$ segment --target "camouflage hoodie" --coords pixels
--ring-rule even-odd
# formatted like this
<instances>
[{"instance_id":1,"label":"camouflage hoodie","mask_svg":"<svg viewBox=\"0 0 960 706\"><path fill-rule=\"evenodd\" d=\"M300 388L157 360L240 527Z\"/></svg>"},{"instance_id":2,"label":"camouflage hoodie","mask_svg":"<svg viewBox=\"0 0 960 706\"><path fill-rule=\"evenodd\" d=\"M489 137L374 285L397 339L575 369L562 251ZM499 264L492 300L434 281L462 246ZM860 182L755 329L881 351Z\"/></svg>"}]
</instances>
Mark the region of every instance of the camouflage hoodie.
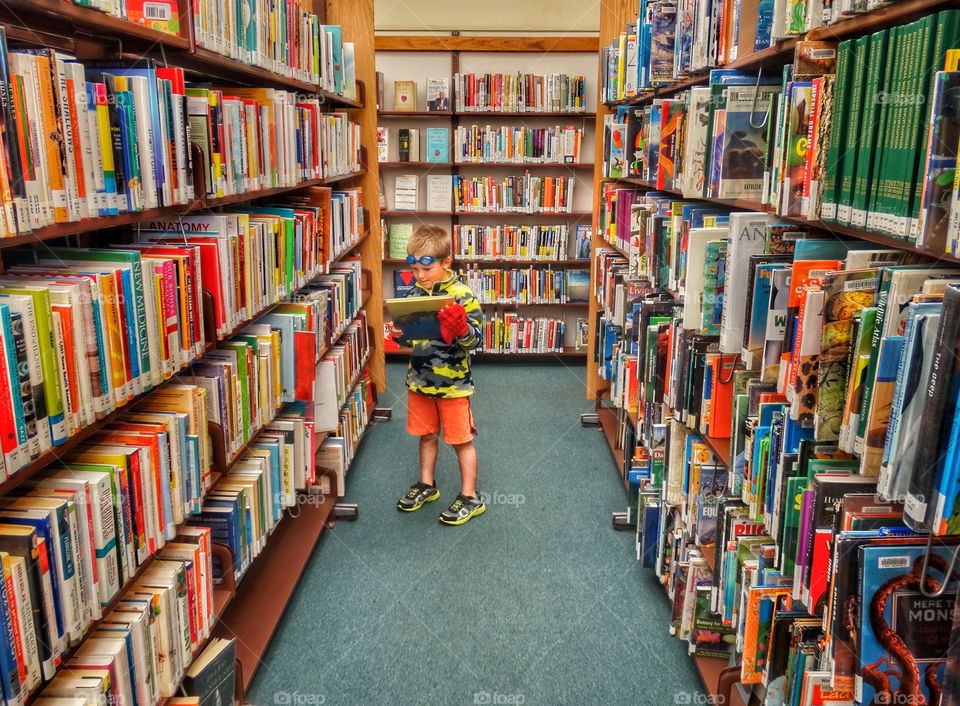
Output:
<instances>
[{"instance_id":1,"label":"camouflage hoodie","mask_svg":"<svg viewBox=\"0 0 960 706\"><path fill-rule=\"evenodd\" d=\"M434 283L430 289L418 282L406 296L412 297L450 295L466 310L469 331L464 336L449 345L439 340L413 340L407 375L407 388L415 392L432 397L455 398L470 396L475 391L470 368L470 352L480 347L483 334L483 312L479 302L468 286L459 281L454 273L448 269L445 280Z\"/></svg>"}]
</instances>

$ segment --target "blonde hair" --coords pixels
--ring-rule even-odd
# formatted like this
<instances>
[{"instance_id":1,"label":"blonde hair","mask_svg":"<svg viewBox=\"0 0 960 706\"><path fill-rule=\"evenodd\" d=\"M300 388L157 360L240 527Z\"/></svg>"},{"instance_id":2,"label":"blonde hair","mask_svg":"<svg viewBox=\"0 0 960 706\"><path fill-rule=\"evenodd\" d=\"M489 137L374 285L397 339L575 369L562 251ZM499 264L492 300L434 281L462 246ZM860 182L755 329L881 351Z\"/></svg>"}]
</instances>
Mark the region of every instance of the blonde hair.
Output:
<instances>
[{"instance_id":1,"label":"blonde hair","mask_svg":"<svg viewBox=\"0 0 960 706\"><path fill-rule=\"evenodd\" d=\"M452 256L452 238L446 229L433 225L419 225L410 238L407 245L407 254L418 256L428 255L440 260Z\"/></svg>"}]
</instances>

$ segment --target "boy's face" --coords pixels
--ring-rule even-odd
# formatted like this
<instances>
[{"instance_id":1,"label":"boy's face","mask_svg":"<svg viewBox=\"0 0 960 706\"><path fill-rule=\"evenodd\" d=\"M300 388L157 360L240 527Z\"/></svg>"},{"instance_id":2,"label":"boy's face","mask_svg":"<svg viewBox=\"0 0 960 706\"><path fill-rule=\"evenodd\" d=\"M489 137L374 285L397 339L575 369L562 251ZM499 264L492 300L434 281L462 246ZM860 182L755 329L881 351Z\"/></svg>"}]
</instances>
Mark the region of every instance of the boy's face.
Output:
<instances>
[{"instance_id":1,"label":"boy's face","mask_svg":"<svg viewBox=\"0 0 960 706\"><path fill-rule=\"evenodd\" d=\"M423 265L418 262L411 265L411 269L417 282L423 286L429 288L435 283L445 279L446 271L452 266L452 257L447 257L441 260L435 260L431 265ZM419 259L422 255L415 253L410 253Z\"/></svg>"}]
</instances>

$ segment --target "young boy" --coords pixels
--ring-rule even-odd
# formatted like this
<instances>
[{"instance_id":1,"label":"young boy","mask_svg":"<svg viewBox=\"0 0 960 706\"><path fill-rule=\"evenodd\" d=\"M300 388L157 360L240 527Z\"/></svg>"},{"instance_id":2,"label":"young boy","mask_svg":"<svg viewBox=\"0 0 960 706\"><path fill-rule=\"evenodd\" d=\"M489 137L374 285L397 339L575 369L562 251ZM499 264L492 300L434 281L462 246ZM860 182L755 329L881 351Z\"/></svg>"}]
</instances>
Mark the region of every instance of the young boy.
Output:
<instances>
[{"instance_id":1,"label":"young boy","mask_svg":"<svg viewBox=\"0 0 960 706\"><path fill-rule=\"evenodd\" d=\"M440 310L441 340L411 340L412 350L407 375L408 399L407 432L419 437L420 480L397 502L400 511L412 512L440 497L434 478L438 449L438 438L442 425L444 441L455 449L459 464L461 480L461 493L439 517L440 523L459 526L487 510L477 493L477 455L472 441L476 432L470 406L470 396L475 392L470 367L470 352L480 346L484 318L481 306L469 288L460 282L452 271L452 242L448 231L436 226L419 226L408 242L408 261L417 283L407 296L429 296L452 295L456 301ZM392 336L399 337L403 332L388 322L388 328Z\"/></svg>"}]
</instances>

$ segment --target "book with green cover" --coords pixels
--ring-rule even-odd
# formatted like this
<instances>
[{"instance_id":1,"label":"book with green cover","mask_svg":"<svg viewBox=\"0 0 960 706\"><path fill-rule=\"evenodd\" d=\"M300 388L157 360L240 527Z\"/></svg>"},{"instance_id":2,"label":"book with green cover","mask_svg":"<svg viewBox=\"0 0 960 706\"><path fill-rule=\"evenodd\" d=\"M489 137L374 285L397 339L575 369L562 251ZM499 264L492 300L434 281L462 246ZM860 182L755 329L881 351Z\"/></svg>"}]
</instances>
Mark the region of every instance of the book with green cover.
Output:
<instances>
[{"instance_id":1,"label":"book with green cover","mask_svg":"<svg viewBox=\"0 0 960 706\"><path fill-rule=\"evenodd\" d=\"M854 40L849 39L837 45L836 90L833 103L833 115L830 121L830 145L827 151L827 158L823 178L823 202L820 208L820 219L827 222L835 221L837 214L837 174L844 158L843 139L846 135L847 123L849 116L845 102L850 98L852 88Z\"/></svg>"},{"instance_id":2,"label":"book with green cover","mask_svg":"<svg viewBox=\"0 0 960 706\"><path fill-rule=\"evenodd\" d=\"M885 209L889 210L889 181L886 176L889 153L886 148L892 139L892 117L893 107L889 98L894 92L894 86L904 71L903 64L897 61L905 50L902 39L902 27L898 26L889 30L887 45L887 63L880 71L880 84L877 98L884 97L883 102L878 107L878 138L877 147L882 146L873 157L871 171L870 188L866 226L868 230L880 231Z\"/></svg>"},{"instance_id":3,"label":"book with green cover","mask_svg":"<svg viewBox=\"0 0 960 706\"><path fill-rule=\"evenodd\" d=\"M860 122L855 119L848 119L842 149L843 156L837 167L836 201L837 205L835 221L842 224L849 224L851 217L851 199L856 168L857 153L846 147L858 144ZM869 45L869 35L855 39L854 46L849 95L842 106L837 104L836 110L842 110L851 118L862 114L865 86L867 53Z\"/></svg>"},{"instance_id":4,"label":"book with green cover","mask_svg":"<svg viewBox=\"0 0 960 706\"><path fill-rule=\"evenodd\" d=\"M850 222L852 226L862 228L867 225L874 159L878 156L878 148L882 145L880 127L888 102L882 92L884 74L889 75L892 64L892 56L888 54L888 31L880 31L870 36L867 62L866 85L864 89L863 109L859 116L858 125L860 133L851 199L851 211Z\"/></svg>"},{"instance_id":5,"label":"book with green cover","mask_svg":"<svg viewBox=\"0 0 960 706\"><path fill-rule=\"evenodd\" d=\"M44 384L43 389L50 428L52 445L58 445L64 443L67 437L65 411L60 382L61 378L59 349L54 330L54 324L50 302L49 292L46 288L25 286L6 285L0 288L0 293L12 295L27 295L33 300L34 320L39 346L41 366Z\"/></svg>"}]
</instances>

